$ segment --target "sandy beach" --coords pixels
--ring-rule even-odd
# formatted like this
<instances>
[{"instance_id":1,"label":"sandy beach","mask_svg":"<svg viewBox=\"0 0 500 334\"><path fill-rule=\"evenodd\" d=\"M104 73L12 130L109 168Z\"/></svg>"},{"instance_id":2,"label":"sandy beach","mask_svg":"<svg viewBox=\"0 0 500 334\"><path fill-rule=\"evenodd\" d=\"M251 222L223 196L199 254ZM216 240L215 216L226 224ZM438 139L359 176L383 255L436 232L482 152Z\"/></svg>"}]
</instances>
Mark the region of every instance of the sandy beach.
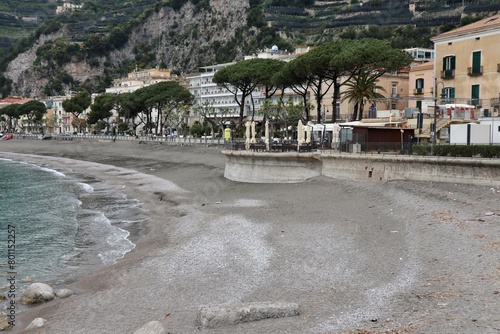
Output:
<instances>
[{"instance_id":1,"label":"sandy beach","mask_svg":"<svg viewBox=\"0 0 500 334\"><path fill-rule=\"evenodd\" d=\"M0 142L0 157L29 162L53 168L68 175L86 175L118 188L130 198L140 200L143 212L148 216L135 239L136 247L116 263L69 282L64 285L78 294L32 307L18 315L13 333L96 334L133 333L151 321L158 321L169 334L195 333L220 334L251 333L335 333L341 334L400 333L500 333L500 188L459 184L404 181L371 183L337 180L321 177L297 184L249 184L232 182L223 177L226 159L217 147L176 146L133 142L62 141L19 140ZM208 327L199 322L200 307L241 307L252 303L293 304L300 307L299 315ZM48 320L44 327L33 330L23 330L37 316Z\"/></svg>"}]
</instances>

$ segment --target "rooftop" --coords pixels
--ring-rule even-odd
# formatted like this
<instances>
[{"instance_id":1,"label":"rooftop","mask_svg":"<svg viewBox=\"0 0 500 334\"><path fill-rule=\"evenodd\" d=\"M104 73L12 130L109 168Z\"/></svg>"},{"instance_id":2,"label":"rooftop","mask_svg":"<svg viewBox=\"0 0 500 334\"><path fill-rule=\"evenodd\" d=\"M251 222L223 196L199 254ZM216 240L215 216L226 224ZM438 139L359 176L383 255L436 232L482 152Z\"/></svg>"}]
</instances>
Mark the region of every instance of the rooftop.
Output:
<instances>
[{"instance_id":1,"label":"rooftop","mask_svg":"<svg viewBox=\"0 0 500 334\"><path fill-rule=\"evenodd\" d=\"M498 14L481 20L453 30L446 32L442 34L438 35L430 39L434 42L451 37L456 37L470 34L474 33L483 32L491 30L500 30L500 14Z\"/></svg>"},{"instance_id":2,"label":"rooftop","mask_svg":"<svg viewBox=\"0 0 500 334\"><path fill-rule=\"evenodd\" d=\"M415 66L413 66L410 70L411 72L416 71L432 69L434 68L434 63L433 61L429 61Z\"/></svg>"}]
</instances>

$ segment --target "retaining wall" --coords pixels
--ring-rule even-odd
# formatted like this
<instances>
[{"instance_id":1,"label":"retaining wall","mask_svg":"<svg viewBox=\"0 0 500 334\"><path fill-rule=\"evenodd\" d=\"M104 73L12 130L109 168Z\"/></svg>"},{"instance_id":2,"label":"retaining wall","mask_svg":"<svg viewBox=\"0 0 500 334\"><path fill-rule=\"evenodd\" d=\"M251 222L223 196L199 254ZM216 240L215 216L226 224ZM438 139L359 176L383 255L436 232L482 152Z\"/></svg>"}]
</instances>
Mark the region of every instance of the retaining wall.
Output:
<instances>
[{"instance_id":1,"label":"retaining wall","mask_svg":"<svg viewBox=\"0 0 500 334\"><path fill-rule=\"evenodd\" d=\"M383 181L407 179L411 180L481 184L495 186L500 186L500 159L464 158L413 156L342 154L304 153L264 153L244 151L222 151L228 158L225 169L225 177L234 181L254 183L288 183L301 182L315 176L325 176L333 178L372 181Z\"/></svg>"}]
</instances>

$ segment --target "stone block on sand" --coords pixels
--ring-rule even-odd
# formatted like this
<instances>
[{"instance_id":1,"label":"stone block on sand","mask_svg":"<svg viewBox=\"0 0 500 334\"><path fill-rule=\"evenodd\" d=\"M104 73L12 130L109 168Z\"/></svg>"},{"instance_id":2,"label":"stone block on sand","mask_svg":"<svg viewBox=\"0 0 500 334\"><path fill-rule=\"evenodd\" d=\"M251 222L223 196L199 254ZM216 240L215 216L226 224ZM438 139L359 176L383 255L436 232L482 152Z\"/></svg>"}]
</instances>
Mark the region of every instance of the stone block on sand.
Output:
<instances>
[{"instance_id":1,"label":"stone block on sand","mask_svg":"<svg viewBox=\"0 0 500 334\"><path fill-rule=\"evenodd\" d=\"M214 328L227 325L235 325L239 323L255 321L272 318L276 318L296 316L300 315L300 308L298 304L292 303L272 303L249 303L240 305L228 306L202 306L199 310L197 319L200 326L206 328Z\"/></svg>"}]
</instances>

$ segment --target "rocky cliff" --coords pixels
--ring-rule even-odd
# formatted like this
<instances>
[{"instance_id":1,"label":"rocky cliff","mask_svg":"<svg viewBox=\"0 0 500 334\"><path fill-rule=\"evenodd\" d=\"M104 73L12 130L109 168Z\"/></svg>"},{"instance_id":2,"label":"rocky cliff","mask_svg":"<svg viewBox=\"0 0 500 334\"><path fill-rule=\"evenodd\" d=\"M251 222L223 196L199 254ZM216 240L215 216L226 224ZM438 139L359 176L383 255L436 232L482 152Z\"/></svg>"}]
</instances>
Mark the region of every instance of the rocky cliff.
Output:
<instances>
[{"instance_id":1,"label":"rocky cliff","mask_svg":"<svg viewBox=\"0 0 500 334\"><path fill-rule=\"evenodd\" d=\"M140 52L137 48L149 47L158 65L162 64L176 72L196 71L199 66L204 66L216 63L219 47L225 45L231 40L242 39L230 51L235 59L242 56L242 48L252 31L246 28L246 12L249 7L248 0L211 0L209 9L199 10L189 2L176 12L171 7L164 7L152 13L144 23L134 28L125 46L112 52L107 56L90 59L74 59L70 62L63 65L62 70L79 83L92 81L106 74L114 67L125 62L136 64L136 53ZM29 50L17 56L8 66L4 75L14 81L14 88L13 95L37 97L44 95L44 88L49 82L56 69L47 67L45 63L35 64L37 57L37 50L45 43L63 37L65 33L64 30L50 35L42 35ZM69 83L64 89L70 89Z\"/></svg>"}]
</instances>

